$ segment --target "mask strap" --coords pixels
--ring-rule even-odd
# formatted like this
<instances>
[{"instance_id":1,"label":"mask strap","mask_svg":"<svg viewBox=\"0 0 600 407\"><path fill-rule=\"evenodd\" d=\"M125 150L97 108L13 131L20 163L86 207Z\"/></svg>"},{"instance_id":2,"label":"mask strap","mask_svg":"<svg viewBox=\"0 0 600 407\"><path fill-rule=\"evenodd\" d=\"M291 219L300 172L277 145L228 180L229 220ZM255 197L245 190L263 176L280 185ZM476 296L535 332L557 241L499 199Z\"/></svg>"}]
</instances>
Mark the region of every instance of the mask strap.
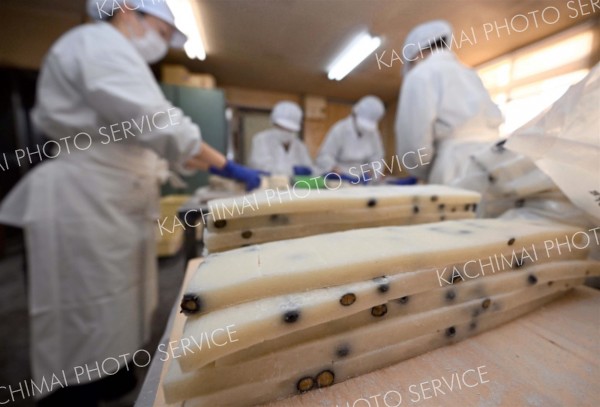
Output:
<instances>
[{"instance_id":1,"label":"mask strap","mask_svg":"<svg viewBox=\"0 0 600 407\"><path fill-rule=\"evenodd\" d=\"M363 135L358 125L357 119L357 115L354 113L352 113L353 121L354 126L356 131L357 132L359 137L362 137Z\"/></svg>"}]
</instances>

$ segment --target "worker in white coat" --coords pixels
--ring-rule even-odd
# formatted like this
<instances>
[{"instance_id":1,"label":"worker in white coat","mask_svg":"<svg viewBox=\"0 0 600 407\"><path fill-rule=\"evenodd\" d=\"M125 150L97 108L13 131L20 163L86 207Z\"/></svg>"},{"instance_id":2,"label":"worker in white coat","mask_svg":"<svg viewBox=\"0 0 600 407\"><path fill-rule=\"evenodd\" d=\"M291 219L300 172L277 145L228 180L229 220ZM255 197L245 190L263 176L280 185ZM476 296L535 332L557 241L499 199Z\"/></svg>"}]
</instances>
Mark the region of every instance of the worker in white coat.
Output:
<instances>
[{"instance_id":1,"label":"worker in white coat","mask_svg":"<svg viewBox=\"0 0 600 407\"><path fill-rule=\"evenodd\" d=\"M396 143L398 155L407 154L407 166L412 175L422 180L437 184L449 184L460 176L470 155L482 147L482 142L488 143L498 138L498 128L503 120L501 112L493 102L476 72L461 63L449 48L452 40L452 28L446 21L436 20L417 26L408 35L403 48L404 77L400 94L395 126Z\"/></svg>"},{"instance_id":2,"label":"worker in white coat","mask_svg":"<svg viewBox=\"0 0 600 407\"><path fill-rule=\"evenodd\" d=\"M364 96L353 107L351 115L335 123L327 134L322 144L317 157L316 163L320 170L325 173L334 172L353 183L356 183L371 179L367 172L361 170L361 165L370 171L372 163L383 159L384 153L381 137L378 128L378 124L385 112L384 104L377 96Z\"/></svg>"},{"instance_id":3,"label":"worker in white coat","mask_svg":"<svg viewBox=\"0 0 600 407\"><path fill-rule=\"evenodd\" d=\"M260 184L258 172L227 161L223 155L202 142L198 126L166 100L148 65L165 57L169 45L183 45L184 36L174 27L174 18L166 3L138 0L88 1L89 14L99 21L74 28L61 37L51 48L42 66L32 118L35 126L53 140L71 144L68 150L63 146L58 157L37 167L18 184L0 207L0 222L24 228L28 255L32 380L44 389L39 406L97 406L98 400L119 395L106 393L118 390L105 382L148 362L144 352L135 353L150 339L152 316L157 304L157 267L155 251L155 235L158 219L160 157L166 159L173 168L204 169L245 182L249 188Z\"/></svg>"},{"instance_id":4,"label":"worker in white coat","mask_svg":"<svg viewBox=\"0 0 600 407\"><path fill-rule=\"evenodd\" d=\"M298 134L301 128L302 116L302 110L296 103L289 101L283 101L276 104L271 113L271 121L274 127L256 134L253 138L249 165L253 168L275 175L283 175L287 176L298 175L311 175L313 171L313 163L305 144L299 139Z\"/></svg>"}]
</instances>

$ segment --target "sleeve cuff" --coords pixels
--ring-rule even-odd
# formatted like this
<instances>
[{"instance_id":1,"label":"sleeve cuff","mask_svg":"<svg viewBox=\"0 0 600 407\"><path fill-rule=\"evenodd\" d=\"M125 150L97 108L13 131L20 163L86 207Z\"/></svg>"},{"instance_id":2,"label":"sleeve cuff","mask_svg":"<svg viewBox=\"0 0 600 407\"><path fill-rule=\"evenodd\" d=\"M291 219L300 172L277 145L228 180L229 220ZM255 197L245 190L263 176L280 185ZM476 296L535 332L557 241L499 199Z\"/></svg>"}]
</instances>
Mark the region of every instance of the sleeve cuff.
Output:
<instances>
[{"instance_id":1,"label":"sleeve cuff","mask_svg":"<svg viewBox=\"0 0 600 407\"><path fill-rule=\"evenodd\" d=\"M200 153L201 148L202 140L199 138L194 146L191 150L189 156L186 158L190 158Z\"/></svg>"},{"instance_id":2,"label":"sleeve cuff","mask_svg":"<svg viewBox=\"0 0 600 407\"><path fill-rule=\"evenodd\" d=\"M189 169L185 168L185 163L192 157L200 153L202 141L200 137L195 143L188 155L187 154L183 161L178 163L174 166L174 170L179 174L183 176L190 176L194 175L197 171L196 169Z\"/></svg>"}]
</instances>

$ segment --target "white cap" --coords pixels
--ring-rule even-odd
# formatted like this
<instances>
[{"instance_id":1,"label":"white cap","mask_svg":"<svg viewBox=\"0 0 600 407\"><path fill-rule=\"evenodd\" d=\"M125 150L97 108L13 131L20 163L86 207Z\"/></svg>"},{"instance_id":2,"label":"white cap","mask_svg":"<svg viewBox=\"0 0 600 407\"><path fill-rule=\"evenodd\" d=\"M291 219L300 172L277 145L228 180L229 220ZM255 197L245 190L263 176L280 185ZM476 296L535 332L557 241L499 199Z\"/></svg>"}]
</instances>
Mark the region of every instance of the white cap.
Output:
<instances>
[{"instance_id":1,"label":"white cap","mask_svg":"<svg viewBox=\"0 0 600 407\"><path fill-rule=\"evenodd\" d=\"M109 18L118 13L128 10L142 12L153 16L160 19L173 27L174 31L170 45L173 48L182 48L187 39L186 35L176 28L174 16L165 0L87 0L87 11L89 16L95 20L101 20Z\"/></svg>"},{"instance_id":2,"label":"white cap","mask_svg":"<svg viewBox=\"0 0 600 407\"><path fill-rule=\"evenodd\" d=\"M417 26L410 31L405 41L403 51L403 58L405 58L405 62L414 60L418 53L423 50L430 48L435 42L443 37L447 39L448 44L450 44L452 33L452 27L446 20L434 20Z\"/></svg>"},{"instance_id":3,"label":"white cap","mask_svg":"<svg viewBox=\"0 0 600 407\"><path fill-rule=\"evenodd\" d=\"M276 104L271 113L271 122L288 130L297 132L301 129L302 114L302 110L296 103L289 101L283 101Z\"/></svg>"},{"instance_id":4,"label":"white cap","mask_svg":"<svg viewBox=\"0 0 600 407\"><path fill-rule=\"evenodd\" d=\"M383 102L376 96L369 95L362 98L354 105L353 112L356 116L357 124L362 128L369 131L375 131L377 128L379 120L382 118L385 112L385 108Z\"/></svg>"}]
</instances>

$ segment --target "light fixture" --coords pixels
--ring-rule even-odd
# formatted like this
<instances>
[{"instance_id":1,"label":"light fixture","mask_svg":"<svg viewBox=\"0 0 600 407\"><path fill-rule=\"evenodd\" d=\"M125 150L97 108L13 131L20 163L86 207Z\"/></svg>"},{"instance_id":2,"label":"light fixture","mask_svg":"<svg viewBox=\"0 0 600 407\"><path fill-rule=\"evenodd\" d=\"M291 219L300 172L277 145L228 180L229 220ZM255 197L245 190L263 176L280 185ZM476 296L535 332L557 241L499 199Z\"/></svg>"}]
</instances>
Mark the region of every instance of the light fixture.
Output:
<instances>
[{"instance_id":1,"label":"light fixture","mask_svg":"<svg viewBox=\"0 0 600 407\"><path fill-rule=\"evenodd\" d=\"M367 33L362 33L355 37L335 60L328 70L328 79L340 81L342 79L366 58L381 45L381 37L373 37Z\"/></svg>"},{"instance_id":2,"label":"light fixture","mask_svg":"<svg viewBox=\"0 0 600 407\"><path fill-rule=\"evenodd\" d=\"M206 60L206 51L200 29L200 13L194 0L166 0L175 17L175 23L178 29L188 36L188 39L184 46L184 50L190 59L196 58L202 60Z\"/></svg>"}]
</instances>

